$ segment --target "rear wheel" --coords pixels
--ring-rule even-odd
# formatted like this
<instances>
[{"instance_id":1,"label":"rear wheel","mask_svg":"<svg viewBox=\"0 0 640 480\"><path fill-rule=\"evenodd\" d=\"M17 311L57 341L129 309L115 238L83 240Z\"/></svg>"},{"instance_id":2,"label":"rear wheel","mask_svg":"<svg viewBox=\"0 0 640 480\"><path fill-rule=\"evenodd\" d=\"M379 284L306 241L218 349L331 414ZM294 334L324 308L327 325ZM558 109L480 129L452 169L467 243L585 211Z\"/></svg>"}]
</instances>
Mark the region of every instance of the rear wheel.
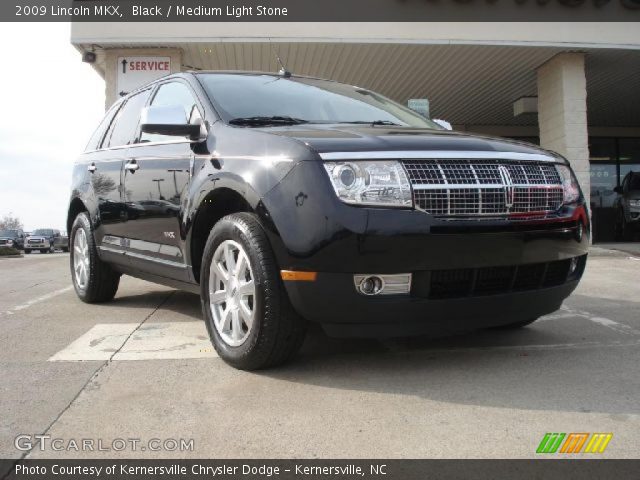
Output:
<instances>
[{"instance_id":1,"label":"rear wheel","mask_svg":"<svg viewBox=\"0 0 640 480\"><path fill-rule=\"evenodd\" d=\"M115 296L119 285L120 275L99 258L89 218L86 213L80 213L76 218L70 233L70 264L73 283L76 293L81 300L87 303L93 303L109 301Z\"/></svg>"},{"instance_id":2,"label":"rear wheel","mask_svg":"<svg viewBox=\"0 0 640 480\"><path fill-rule=\"evenodd\" d=\"M214 347L223 360L238 369L253 370L275 366L289 360L299 349L306 333L306 323L293 310L283 286L271 247L264 231L254 214L240 213L224 217L212 229L204 250L200 277L202 305L208 331Z\"/></svg>"},{"instance_id":3,"label":"rear wheel","mask_svg":"<svg viewBox=\"0 0 640 480\"><path fill-rule=\"evenodd\" d=\"M31 252L31 250L27 249L25 249L24 252L26 254L30 254Z\"/></svg>"}]
</instances>

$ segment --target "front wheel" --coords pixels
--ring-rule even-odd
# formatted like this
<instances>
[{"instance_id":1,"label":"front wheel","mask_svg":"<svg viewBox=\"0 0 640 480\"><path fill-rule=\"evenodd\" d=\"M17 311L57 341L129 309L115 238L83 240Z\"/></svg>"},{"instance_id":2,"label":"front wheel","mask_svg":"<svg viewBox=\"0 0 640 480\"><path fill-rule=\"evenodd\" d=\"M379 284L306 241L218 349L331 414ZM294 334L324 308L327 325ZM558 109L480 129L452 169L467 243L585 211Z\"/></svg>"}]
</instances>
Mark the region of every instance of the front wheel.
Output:
<instances>
[{"instance_id":1,"label":"front wheel","mask_svg":"<svg viewBox=\"0 0 640 480\"><path fill-rule=\"evenodd\" d=\"M233 367L245 370L253 370L272 367L285 362L298 351L304 339L306 328L305 321L294 312L283 285L269 241L255 215L247 213L239 213L224 217L212 229L205 247L200 275L202 307L208 331L213 345L220 357Z\"/></svg>"},{"instance_id":2,"label":"front wheel","mask_svg":"<svg viewBox=\"0 0 640 480\"><path fill-rule=\"evenodd\" d=\"M86 213L80 213L76 218L70 233L70 247L71 251L70 260L71 273L74 287L79 298L86 303L93 303L109 301L115 296L119 285L120 275L99 258L89 218Z\"/></svg>"},{"instance_id":3,"label":"front wheel","mask_svg":"<svg viewBox=\"0 0 640 480\"><path fill-rule=\"evenodd\" d=\"M624 211L620 208L617 213L616 217L615 230L615 240L620 241L630 241L632 238L632 233L627 223L625 218Z\"/></svg>"}]
</instances>

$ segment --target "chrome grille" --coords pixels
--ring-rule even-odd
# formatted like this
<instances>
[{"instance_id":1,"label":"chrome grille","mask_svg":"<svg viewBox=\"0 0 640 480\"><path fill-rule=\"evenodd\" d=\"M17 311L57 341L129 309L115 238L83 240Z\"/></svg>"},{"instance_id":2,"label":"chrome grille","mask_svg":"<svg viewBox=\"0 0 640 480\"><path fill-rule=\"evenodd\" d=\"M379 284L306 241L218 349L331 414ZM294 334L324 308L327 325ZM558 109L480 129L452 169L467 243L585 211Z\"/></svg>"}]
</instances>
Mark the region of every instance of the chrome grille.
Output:
<instances>
[{"instance_id":1,"label":"chrome grille","mask_svg":"<svg viewBox=\"0 0 640 480\"><path fill-rule=\"evenodd\" d=\"M514 214L546 213L555 211L562 205L563 191L561 179L554 165L538 163L523 164L499 160L465 160L432 159L428 160L404 160L403 164L408 174L413 188L415 204L420 208L437 216L496 216Z\"/></svg>"}]
</instances>

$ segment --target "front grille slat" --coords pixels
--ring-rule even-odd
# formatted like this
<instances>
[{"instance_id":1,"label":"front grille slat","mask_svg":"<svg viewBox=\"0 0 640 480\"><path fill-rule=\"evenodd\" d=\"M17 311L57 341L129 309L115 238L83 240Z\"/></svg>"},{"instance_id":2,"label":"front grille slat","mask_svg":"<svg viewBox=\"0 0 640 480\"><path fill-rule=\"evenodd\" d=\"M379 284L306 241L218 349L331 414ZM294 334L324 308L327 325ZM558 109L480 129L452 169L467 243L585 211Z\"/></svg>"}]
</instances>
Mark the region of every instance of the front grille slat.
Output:
<instances>
[{"instance_id":1,"label":"front grille slat","mask_svg":"<svg viewBox=\"0 0 640 480\"><path fill-rule=\"evenodd\" d=\"M563 201L563 189L560 177L554 165L538 163L521 163L505 160L473 160L429 159L427 160L404 160L403 164L407 172L414 191L414 199L416 206L436 216L451 217L502 216L513 214L550 213L559 209Z\"/></svg>"}]
</instances>

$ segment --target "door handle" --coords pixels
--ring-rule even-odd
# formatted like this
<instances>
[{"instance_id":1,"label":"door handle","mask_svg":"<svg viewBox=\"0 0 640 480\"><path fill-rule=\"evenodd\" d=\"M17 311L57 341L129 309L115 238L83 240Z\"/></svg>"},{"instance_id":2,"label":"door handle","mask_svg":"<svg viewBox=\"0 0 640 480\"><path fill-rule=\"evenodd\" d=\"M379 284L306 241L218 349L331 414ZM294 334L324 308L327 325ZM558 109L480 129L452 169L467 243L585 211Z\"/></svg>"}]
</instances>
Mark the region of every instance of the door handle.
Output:
<instances>
[{"instance_id":1,"label":"door handle","mask_svg":"<svg viewBox=\"0 0 640 480\"><path fill-rule=\"evenodd\" d=\"M97 169L97 168L94 162L87 167L87 169L90 173L94 173Z\"/></svg>"},{"instance_id":2,"label":"door handle","mask_svg":"<svg viewBox=\"0 0 640 480\"><path fill-rule=\"evenodd\" d=\"M126 169L133 173L134 172L139 169L139 164L134 160L131 161L125 164L125 169Z\"/></svg>"}]
</instances>

